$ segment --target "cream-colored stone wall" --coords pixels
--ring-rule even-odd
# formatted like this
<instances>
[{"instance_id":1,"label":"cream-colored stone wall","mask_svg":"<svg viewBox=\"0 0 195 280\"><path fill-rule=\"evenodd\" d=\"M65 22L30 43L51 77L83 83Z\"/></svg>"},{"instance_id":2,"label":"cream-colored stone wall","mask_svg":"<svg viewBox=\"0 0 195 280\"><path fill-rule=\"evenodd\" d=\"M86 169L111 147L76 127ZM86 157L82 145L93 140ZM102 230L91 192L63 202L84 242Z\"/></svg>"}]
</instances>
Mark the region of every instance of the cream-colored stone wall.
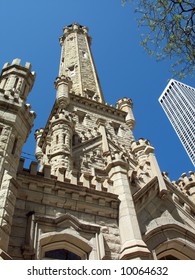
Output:
<instances>
[{"instance_id":1,"label":"cream-colored stone wall","mask_svg":"<svg viewBox=\"0 0 195 280\"><path fill-rule=\"evenodd\" d=\"M55 232L60 233L66 233L71 231L76 235L82 236L92 247L90 254L91 258L98 258L97 253L98 249L104 251L103 258L106 259L118 259L120 248L120 238L117 220L118 212L118 201L117 196L107 193L101 193L97 191L88 189L66 183L57 182L53 179L48 180L38 174L34 176L28 174L28 172L24 170L18 178L20 186L18 192L14 214L8 252L15 259L23 259L25 252L22 252L21 248L25 248L27 237L27 213L35 211L35 220L41 217L43 221L35 223L41 232L39 234L39 238L46 233L51 233ZM70 224L64 225L63 223L59 223L50 222L49 219L58 219L67 214L79 220L79 222L84 224L89 228L87 231L83 226L83 229L72 228ZM103 237L103 248L100 249L96 239L96 235L101 233ZM96 234L92 231L90 232L90 226L95 226L99 229ZM33 239L36 239L38 234L34 228ZM38 240L34 240L35 244L35 249L38 245Z\"/></svg>"}]
</instances>

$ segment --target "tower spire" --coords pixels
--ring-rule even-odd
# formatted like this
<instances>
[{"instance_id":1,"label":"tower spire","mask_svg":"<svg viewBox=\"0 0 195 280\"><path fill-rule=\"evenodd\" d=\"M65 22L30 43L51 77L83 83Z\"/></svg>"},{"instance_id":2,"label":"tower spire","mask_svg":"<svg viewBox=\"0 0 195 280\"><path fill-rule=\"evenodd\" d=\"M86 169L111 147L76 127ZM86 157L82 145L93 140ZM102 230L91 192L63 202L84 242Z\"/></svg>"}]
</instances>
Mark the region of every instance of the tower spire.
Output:
<instances>
[{"instance_id":1,"label":"tower spire","mask_svg":"<svg viewBox=\"0 0 195 280\"><path fill-rule=\"evenodd\" d=\"M75 95L79 95L98 102L104 103L104 99L94 63L90 47L91 42L91 38L88 34L88 28L75 23L64 27L63 34L60 39L60 43L62 48L61 53L60 65L59 70L59 76L61 77L62 75L70 78L72 82L72 91Z\"/></svg>"}]
</instances>

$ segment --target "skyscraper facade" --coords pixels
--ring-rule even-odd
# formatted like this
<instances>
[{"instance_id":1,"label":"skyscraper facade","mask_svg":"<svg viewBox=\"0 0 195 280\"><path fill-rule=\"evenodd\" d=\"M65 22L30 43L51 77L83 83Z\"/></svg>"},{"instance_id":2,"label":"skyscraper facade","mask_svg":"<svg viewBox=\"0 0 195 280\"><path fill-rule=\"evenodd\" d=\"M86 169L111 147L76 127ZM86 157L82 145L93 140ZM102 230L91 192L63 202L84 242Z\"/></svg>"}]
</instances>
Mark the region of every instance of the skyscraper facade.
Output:
<instances>
[{"instance_id":1,"label":"skyscraper facade","mask_svg":"<svg viewBox=\"0 0 195 280\"><path fill-rule=\"evenodd\" d=\"M177 81L173 79L171 79L167 86L161 95L159 101L168 118L176 132L179 138L191 160L195 167L195 89L187 85Z\"/></svg>"},{"instance_id":2,"label":"skyscraper facade","mask_svg":"<svg viewBox=\"0 0 195 280\"><path fill-rule=\"evenodd\" d=\"M156 259L195 259L195 173L183 174L177 182L171 182L167 173L161 172L152 146L148 140L141 138L136 141L132 132L135 125L132 99L125 97L119 99L115 107L106 103L99 81L90 46L91 39L87 27L74 23L63 28L63 33L60 39L61 53L59 72L55 82L56 98L44 128L37 129L35 133L36 149L35 154L38 161L32 161L29 168L24 167L24 158L20 158L22 148L32 128L36 115L26 101L35 81L35 75L29 62L23 66L18 58L4 65L0 77L0 259L14 259L18 260L31 259L95 260Z\"/></svg>"}]
</instances>

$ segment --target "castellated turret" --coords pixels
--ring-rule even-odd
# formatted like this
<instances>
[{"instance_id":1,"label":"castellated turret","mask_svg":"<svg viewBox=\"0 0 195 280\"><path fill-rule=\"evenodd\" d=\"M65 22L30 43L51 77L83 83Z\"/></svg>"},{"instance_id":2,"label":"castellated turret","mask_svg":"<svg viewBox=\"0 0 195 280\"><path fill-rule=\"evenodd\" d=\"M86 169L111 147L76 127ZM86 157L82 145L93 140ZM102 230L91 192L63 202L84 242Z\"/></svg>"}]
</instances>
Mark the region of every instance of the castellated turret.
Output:
<instances>
[{"instance_id":1,"label":"castellated turret","mask_svg":"<svg viewBox=\"0 0 195 280\"><path fill-rule=\"evenodd\" d=\"M30 132L34 122L35 114L31 109L31 105L26 103L27 97L33 86L35 78L35 73L31 71L31 64L27 62L24 67L21 65L19 59L14 59L11 64L7 63L3 66L0 78L0 186L1 184L0 193L0 248L6 250L8 245L11 228L12 219L15 205L18 187L16 180L15 182L19 160L22 148Z\"/></svg>"},{"instance_id":2,"label":"castellated turret","mask_svg":"<svg viewBox=\"0 0 195 280\"><path fill-rule=\"evenodd\" d=\"M135 126L135 119L133 113L133 103L131 99L129 98L124 97L124 98L118 100L117 105L116 103L116 108L121 110L127 113L125 120L127 125L129 126L131 130L133 130Z\"/></svg>"},{"instance_id":3,"label":"castellated turret","mask_svg":"<svg viewBox=\"0 0 195 280\"><path fill-rule=\"evenodd\" d=\"M56 99L58 104L60 108L65 108L70 102L70 94L69 96L70 89L72 85L71 79L70 78L63 75L61 76L56 78L54 85L55 85L56 91Z\"/></svg>"},{"instance_id":4,"label":"castellated turret","mask_svg":"<svg viewBox=\"0 0 195 280\"><path fill-rule=\"evenodd\" d=\"M0 166L9 164L9 173L13 176L15 176L18 162L22 147L26 140L31 130L36 115L34 111L31 111L31 105L26 103L27 97L33 86L35 79L35 72L31 72L31 64L27 62L24 67L20 63L20 59L14 59L11 64L7 63L3 66L0 78L0 129L1 133L0 138L1 145L0 152L4 160L1 161ZM0 168L1 173L3 168ZM1 176L3 176L2 172Z\"/></svg>"},{"instance_id":5,"label":"castellated turret","mask_svg":"<svg viewBox=\"0 0 195 280\"><path fill-rule=\"evenodd\" d=\"M0 86L0 90L4 92L5 99L12 96L16 99L20 97L22 100L26 100L27 97L33 86L35 79L35 72L31 72L31 64L27 62L24 66L20 65L20 59L14 59L12 63L10 64L8 63L4 64L1 74Z\"/></svg>"}]
</instances>

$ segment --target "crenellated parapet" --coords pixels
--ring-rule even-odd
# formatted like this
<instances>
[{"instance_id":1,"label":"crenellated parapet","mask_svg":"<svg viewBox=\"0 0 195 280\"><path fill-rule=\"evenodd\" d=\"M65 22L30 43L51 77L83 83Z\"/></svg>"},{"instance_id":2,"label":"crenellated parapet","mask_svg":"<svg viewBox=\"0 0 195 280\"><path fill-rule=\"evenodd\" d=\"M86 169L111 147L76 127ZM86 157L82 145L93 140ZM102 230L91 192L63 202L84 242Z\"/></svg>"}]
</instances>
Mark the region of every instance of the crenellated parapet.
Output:
<instances>
[{"instance_id":1,"label":"crenellated parapet","mask_svg":"<svg viewBox=\"0 0 195 280\"><path fill-rule=\"evenodd\" d=\"M35 72L31 72L31 64L27 62L23 67L21 64L21 60L19 59L14 59L11 64L9 63L4 64L3 68L2 69L0 83L0 91L3 92L7 99L10 97L10 98L15 97L15 101L19 97L25 101L27 97L33 86L36 77Z\"/></svg>"},{"instance_id":2,"label":"crenellated parapet","mask_svg":"<svg viewBox=\"0 0 195 280\"><path fill-rule=\"evenodd\" d=\"M17 130L21 130L24 128L23 124L25 124L29 131L33 125L34 120L36 116L35 112L31 110L31 105L26 103L27 96L32 89L36 77L35 72L31 72L31 64L27 62L24 66L20 64L20 59L14 59L11 64L7 63L3 66L0 78L0 109L1 107L3 112L6 106L6 111L2 115L2 122L6 121L7 122L13 122L13 125L16 126L15 120L17 115L19 116L21 122ZM9 111L12 112L12 117L11 119ZM26 136L28 136L28 132Z\"/></svg>"},{"instance_id":3,"label":"crenellated parapet","mask_svg":"<svg viewBox=\"0 0 195 280\"><path fill-rule=\"evenodd\" d=\"M87 35L89 42L90 44L91 42L91 38L88 34L88 28L85 26L83 26L77 23L74 23L68 26L65 26L63 29L63 36L60 37L60 41L61 45L63 41L69 34L76 32L82 34Z\"/></svg>"},{"instance_id":4,"label":"crenellated parapet","mask_svg":"<svg viewBox=\"0 0 195 280\"><path fill-rule=\"evenodd\" d=\"M151 145L149 141L149 140L141 138L137 141L133 141L131 144L131 148L133 153L134 153L135 157L138 161L140 163L147 160L149 152L150 153L154 153L154 149Z\"/></svg>"},{"instance_id":5,"label":"crenellated parapet","mask_svg":"<svg viewBox=\"0 0 195 280\"><path fill-rule=\"evenodd\" d=\"M104 182L101 182L100 178L88 176L88 174L82 174L79 178L74 170L70 172L66 172L65 180L61 181L57 177L52 175L50 166L45 166L42 172L38 172L38 163L32 162L29 169L24 168L24 160L21 159L18 171L18 178L20 179L20 183L25 187L21 189L18 195L19 199L24 199L29 202L36 203L50 207L56 207L56 209L74 210L83 213L95 214L99 216L110 218L118 218L118 209L119 203L118 196L108 192L106 188L99 189L100 183L102 186Z\"/></svg>"},{"instance_id":6,"label":"crenellated parapet","mask_svg":"<svg viewBox=\"0 0 195 280\"><path fill-rule=\"evenodd\" d=\"M195 172L191 171L190 170L189 175L188 177L186 173L182 174L178 181L171 181L169 177L167 172L162 172L163 177L165 181L170 195L171 195L173 202L189 215L194 218L195 212Z\"/></svg>"},{"instance_id":7,"label":"crenellated parapet","mask_svg":"<svg viewBox=\"0 0 195 280\"><path fill-rule=\"evenodd\" d=\"M178 189L184 194L188 196L189 196L190 200L194 202L192 203L195 203L195 172L193 171L189 171L189 176L185 173L184 172L178 180L179 181L174 181L172 182L177 189Z\"/></svg>"}]
</instances>

